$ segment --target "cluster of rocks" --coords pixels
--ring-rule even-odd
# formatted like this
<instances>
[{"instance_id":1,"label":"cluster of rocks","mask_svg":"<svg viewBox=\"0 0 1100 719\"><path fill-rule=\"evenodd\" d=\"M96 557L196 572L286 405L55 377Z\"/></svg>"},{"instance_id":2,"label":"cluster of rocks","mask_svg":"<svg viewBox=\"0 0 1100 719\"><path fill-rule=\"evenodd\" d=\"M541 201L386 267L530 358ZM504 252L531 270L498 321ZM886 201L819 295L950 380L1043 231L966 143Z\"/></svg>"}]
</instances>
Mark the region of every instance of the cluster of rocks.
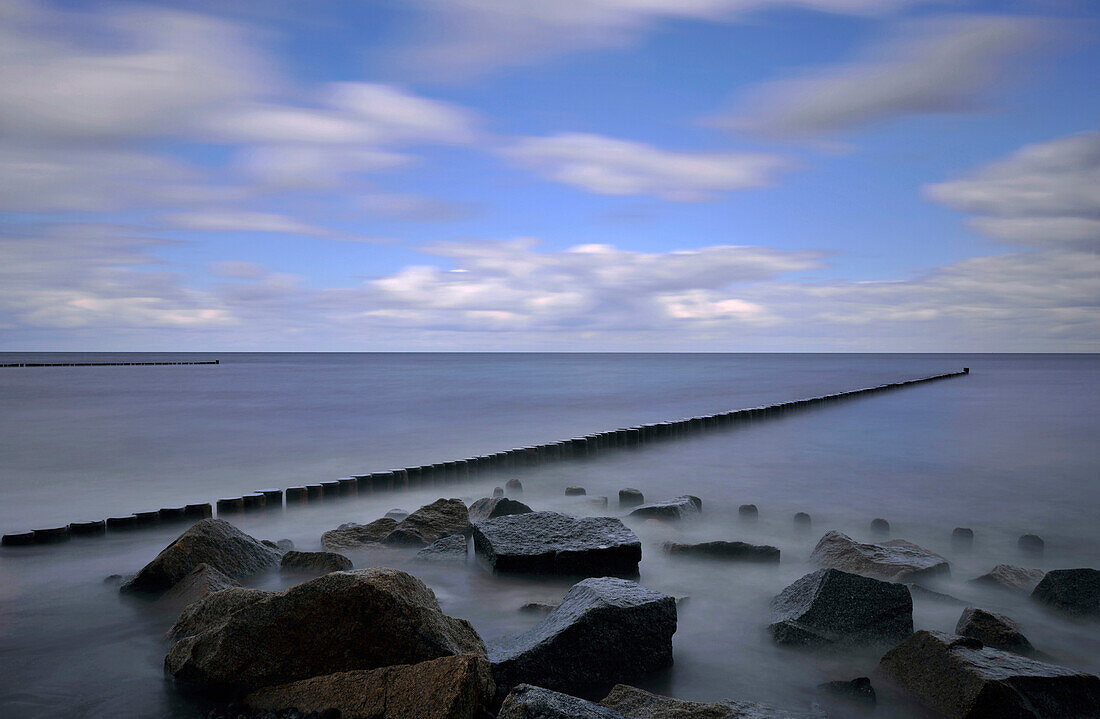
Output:
<instances>
[{"instance_id":1,"label":"cluster of rocks","mask_svg":"<svg viewBox=\"0 0 1100 719\"><path fill-rule=\"evenodd\" d=\"M441 498L399 519L402 511L392 510L387 516L365 525L350 523L324 533L321 538L322 547L330 551L342 551L358 549L373 545L421 548L426 547L445 537L466 534L470 523L468 508L459 498L445 499Z\"/></svg>"}]
</instances>

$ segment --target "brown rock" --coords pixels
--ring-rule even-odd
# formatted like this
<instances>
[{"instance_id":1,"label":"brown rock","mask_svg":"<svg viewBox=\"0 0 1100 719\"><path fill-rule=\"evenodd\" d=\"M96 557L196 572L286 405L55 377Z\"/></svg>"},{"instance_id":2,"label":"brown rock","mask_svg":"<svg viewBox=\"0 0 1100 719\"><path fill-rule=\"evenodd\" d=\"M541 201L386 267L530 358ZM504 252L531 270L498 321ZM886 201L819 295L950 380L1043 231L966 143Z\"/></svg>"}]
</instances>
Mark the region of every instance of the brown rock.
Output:
<instances>
[{"instance_id":1,"label":"brown rock","mask_svg":"<svg viewBox=\"0 0 1100 719\"><path fill-rule=\"evenodd\" d=\"M349 525L330 530L322 534L321 543L326 550L333 551L349 550L380 542L397 527L397 521L391 518L382 518L365 525Z\"/></svg>"},{"instance_id":2,"label":"brown rock","mask_svg":"<svg viewBox=\"0 0 1100 719\"><path fill-rule=\"evenodd\" d=\"M831 530L824 535L811 554L810 561L815 564L886 581L904 582L950 574L949 564L945 558L913 543L900 539L875 544L857 542L841 532Z\"/></svg>"},{"instance_id":3,"label":"brown rock","mask_svg":"<svg viewBox=\"0 0 1100 719\"><path fill-rule=\"evenodd\" d=\"M469 526L468 507L459 499L441 499L420 508L401 521L381 542L386 545L399 546L425 547L446 536L464 534Z\"/></svg>"},{"instance_id":4,"label":"brown rock","mask_svg":"<svg viewBox=\"0 0 1100 719\"><path fill-rule=\"evenodd\" d=\"M977 584L1030 593L1042 579L1045 573L1041 570L1024 568L1012 565L998 564L990 572L970 581Z\"/></svg>"},{"instance_id":5,"label":"brown rock","mask_svg":"<svg viewBox=\"0 0 1100 719\"><path fill-rule=\"evenodd\" d=\"M211 594L233 587L240 587L239 583L216 569L203 563L196 566L184 577L163 594L158 601L181 606L193 603Z\"/></svg>"},{"instance_id":6,"label":"brown rock","mask_svg":"<svg viewBox=\"0 0 1100 719\"><path fill-rule=\"evenodd\" d=\"M353 568L351 560L340 554L329 552L302 552L291 550L284 555L280 563L281 570L288 572L323 573L349 570Z\"/></svg>"},{"instance_id":7,"label":"brown rock","mask_svg":"<svg viewBox=\"0 0 1100 719\"><path fill-rule=\"evenodd\" d=\"M1019 624L1007 616L974 607L967 607L962 613L955 629L956 634L977 639L986 646L1025 655L1032 655L1035 651L1033 646L1023 633Z\"/></svg>"},{"instance_id":8,"label":"brown rock","mask_svg":"<svg viewBox=\"0 0 1100 719\"><path fill-rule=\"evenodd\" d=\"M242 608L252 605L273 594L274 592L242 587L232 587L221 591L217 592L186 606L171 629L166 636L170 638L180 638L190 636L222 622L226 617Z\"/></svg>"}]
</instances>

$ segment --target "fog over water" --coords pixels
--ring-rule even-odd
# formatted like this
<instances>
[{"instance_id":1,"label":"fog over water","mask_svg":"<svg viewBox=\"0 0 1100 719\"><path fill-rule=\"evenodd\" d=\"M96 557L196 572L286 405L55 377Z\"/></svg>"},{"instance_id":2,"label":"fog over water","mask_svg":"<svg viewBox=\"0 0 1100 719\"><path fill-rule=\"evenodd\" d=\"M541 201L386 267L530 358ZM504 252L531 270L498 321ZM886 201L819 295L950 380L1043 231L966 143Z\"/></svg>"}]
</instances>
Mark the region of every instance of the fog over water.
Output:
<instances>
[{"instance_id":1,"label":"fog over water","mask_svg":"<svg viewBox=\"0 0 1100 719\"><path fill-rule=\"evenodd\" d=\"M7 353L0 362L222 359L218 366L114 367L0 369L0 534L119 514L464 457L630 425L818 395L971 367L971 375L840 402L677 440L517 472L532 508L597 515L584 499L563 496L568 484L611 499L607 514L618 515L617 491L634 486L652 500L688 493L702 497L705 512L700 520L671 528L626 520L643 541L640 583L690 600L680 607L673 668L638 684L682 699L754 699L790 709L809 709L819 682L868 674L882 651L810 653L776 648L766 632L769 599L808 570L807 557L823 532L834 528L866 541L871 518L887 517L894 537L908 539L947 556L953 573L935 589L1015 618L1036 647L1068 666L1100 673L1100 624L1065 621L1033 606L1025 596L982 590L966 582L1002 562L1042 568L1100 567L1100 425L1095 421L1100 359L1087 355L728 355L420 354L40 355ZM121 596L106 575L134 573L182 530L177 526L0 551L0 716L199 716L202 705L179 695L161 671L167 643L161 637L176 615L170 608ZM470 620L487 641L527 628L541 618L516 611L524 602L558 600L571 581L492 576L479 567L416 564L409 552L349 553L358 568L382 564L409 570L433 587L445 612ZM471 502L505 483L503 476L440 489L328 501L297 509L238 516L231 521L259 539L291 538L300 550L320 549L320 533L350 520L365 523L398 506L410 511L443 495ZM658 549L665 540L725 539L772 544L783 550L780 566L668 559ZM964 605L914 598L917 629L952 630ZM889 696L880 698L879 717L924 717L922 710ZM1038 559L1018 555L1015 539L1025 532L1044 537L1047 553ZM951 547L951 529L971 526L977 539L967 553ZM282 588L291 582L274 572L253 579L253 586ZM813 529L799 532L790 519L797 510L812 514ZM737 518L738 504L759 506L755 523Z\"/></svg>"}]
</instances>

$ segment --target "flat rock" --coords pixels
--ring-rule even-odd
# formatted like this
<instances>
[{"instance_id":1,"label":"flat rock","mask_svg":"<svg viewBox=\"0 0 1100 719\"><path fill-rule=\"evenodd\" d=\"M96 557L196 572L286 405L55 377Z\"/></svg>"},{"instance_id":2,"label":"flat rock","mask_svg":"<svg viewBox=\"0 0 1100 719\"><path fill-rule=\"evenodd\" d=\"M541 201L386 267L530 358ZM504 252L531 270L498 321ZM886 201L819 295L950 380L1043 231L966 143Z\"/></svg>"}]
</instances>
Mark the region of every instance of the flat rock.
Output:
<instances>
[{"instance_id":1,"label":"flat rock","mask_svg":"<svg viewBox=\"0 0 1100 719\"><path fill-rule=\"evenodd\" d=\"M1030 593L1042 579L1045 573L1041 570L1031 569L1005 564L998 564L988 573L971 580L972 583L1016 591Z\"/></svg>"},{"instance_id":2,"label":"flat rock","mask_svg":"<svg viewBox=\"0 0 1100 719\"><path fill-rule=\"evenodd\" d=\"M565 487L565 496L579 496L586 495L586 491L585 488L576 486Z\"/></svg>"},{"instance_id":3,"label":"flat rock","mask_svg":"<svg viewBox=\"0 0 1100 719\"><path fill-rule=\"evenodd\" d=\"M418 551L414 558L418 561L466 563L467 559L467 538L463 535L453 535L443 538Z\"/></svg>"},{"instance_id":4,"label":"flat rock","mask_svg":"<svg viewBox=\"0 0 1100 719\"><path fill-rule=\"evenodd\" d=\"M633 488L626 488L619 490L618 495L619 504L620 508L625 508L632 507L644 504L644 495L640 490Z\"/></svg>"},{"instance_id":5,"label":"flat rock","mask_svg":"<svg viewBox=\"0 0 1100 719\"><path fill-rule=\"evenodd\" d=\"M605 517L577 518L553 512L532 512L493 519L472 525L474 548L479 558L496 572L579 575L583 576L634 575L641 557L641 543L636 535L615 518Z\"/></svg>"},{"instance_id":6,"label":"flat rock","mask_svg":"<svg viewBox=\"0 0 1100 719\"><path fill-rule=\"evenodd\" d=\"M357 670L314 677L282 685L263 688L247 696L244 703L253 709L276 710L291 708L304 712L338 711L340 719L480 719L491 705L496 692L490 667L485 657L474 655L454 655L410 665L398 665L369 670Z\"/></svg>"},{"instance_id":7,"label":"flat rock","mask_svg":"<svg viewBox=\"0 0 1100 719\"><path fill-rule=\"evenodd\" d=\"M351 560L341 554L330 552L303 552L291 550L284 554L279 565L282 571L321 573L349 570L353 568Z\"/></svg>"},{"instance_id":8,"label":"flat rock","mask_svg":"<svg viewBox=\"0 0 1100 719\"><path fill-rule=\"evenodd\" d=\"M496 719L625 719L622 714L589 701L565 694L526 684L520 684L513 689L504 700Z\"/></svg>"},{"instance_id":9,"label":"flat rock","mask_svg":"<svg viewBox=\"0 0 1100 719\"><path fill-rule=\"evenodd\" d=\"M178 582L165 592L158 601L182 606L198 601L211 594L233 587L240 587L239 582L227 576L218 570L203 563L196 566Z\"/></svg>"},{"instance_id":10,"label":"flat rock","mask_svg":"<svg viewBox=\"0 0 1100 719\"><path fill-rule=\"evenodd\" d=\"M772 602L773 623L768 627L776 643L803 646L878 644L893 644L908 636L913 630L912 599L908 588L903 585L878 580L830 568L807 574L783 590Z\"/></svg>"},{"instance_id":11,"label":"flat rock","mask_svg":"<svg viewBox=\"0 0 1100 719\"><path fill-rule=\"evenodd\" d=\"M231 614L243 608L256 603L274 594L274 592L244 587L231 587L207 596L186 606L181 612L173 626L166 635L169 638L180 638L193 635L222 622Z\"/></svg>"},{"instance_id":12,"label":"flat rock","mask_svg":"<svg viewBox=\"0 0 1100 719\"><path fill-rule=\"evenodd\" d=\"M531 508L524 503L501 496L492 498L483 498L476 501L469 507L469 522L474 523L499 517L532 512Z\"/></svg>"},{"instance_id":13,"label":"flat rock","mask_svg":"<svg viewBox=\"0 0 1100 719\"><path fill-rule=\"evenodd\" d=\"M280 553L241 531L226 521L219 519L202 519L186 530L134 576L120 587L121 592L139 592L162 593L180 581L199 564L205 564L234 579L250 576L278 563L280 558Z\"/></svg>"},{"instance_id":14,"label":"flat rock","mask_svg":"<svg viewBox=\"0 0 1100 719\"><path fill-rule=\"evenodd\" d=\"M643 587L632 581L610 577L584 579L571 588L560 605L534 627L492 645L489 656L498 686L503 689L526 683L558 691L580 691L636 678L672 664L672 636L676 629L676 607L673 597Z\"/></svg>"},{"instance_id":15,"label":"flat rock","mask_svg":"<svg viewBox=\"0 0 1100 719\"><path fill-rule=\"evenodd\" d=\"M392 546L425 547L446 536L465 534L469 526L468 511L466 505L459 499L441 499L420 508L398 523L396 527L382 540L383 544Z\"/></svg>"},{"instance_id":16,"label":"flat rock","mask_svg":"<svg viewBox=\"0 0 1100 719\"><path fill-rule=\"evenodd\" d=\"M1031 593L1032 599L1048 606L1070 614L1092 617L1100 616L1100 571L1089 568L1051 570L1047 573Z\"/></svg>"},{"instance_id":17,"label":"flat rock","mask_svg":"<svg viewBox=\"0 0 1100 719\"><path fill-rule=\"evenodd\" d=\"M615 711L628 719L810 719L811 715L781 710L767 705L754 702L725 699L711 703L685 701L655 694L630 686L619 684L598 704Z\"/></svg>"},{"instance_id":18,"label":"flat rock","mask_svg":"<svg viewBox=\"0 0 1100 719\"><path fill-rule=\"evenodd\" d=\"M677 498L640 505L630 512L630 516L675 521L697 517L701 513L702 503L699 498L689 495L685 495Z\"/></svg>"},{"instance_id":19,"label":"flat rock","mask_svg":"<svg viewBox=\"0 0 1100 719\"><path fill-rule=\"evenodd\" d=\"M321 535L321 543L324 548L330 551L351 550L374 544L378 544L397 527L398 522L391 518L382 518L365 525L351 523L342 525L336 529L327 531Z\"/></svg>"},{"instance_id":20,"label":"flat rock","mask_svg":"<svg viewBox=\"0 0 1100 719\"><path fill-rule=\"evenodd\" d=\"M1034 654L1034 647L1022 632L1020 625L1009 617L982 609L968 606L962 613L956 625L955 634L973 638L982 642L985 646L1026 655Z\"/></svg>"},{"instance_id":21,"label":"flat rock","mask_svg":"<svg viewBox=\"0 0 1100 719\"><path fill-rule=\"evenodd\" d=\"M831 530L820 539L809 560L820 566L837 569L886 581L897 582L911 581L949 575L949 564L945 558L913 543L900 539L891 540L880 543L860 543L837 531Z\"/></svg>"},{"instance_id":22,"label":"flat rock","mask_svg":"<svg viewBox=\"0 0 1100 719\"><path fill-rule=\"evenodd\" d=\"M228 614L223 619L176 643L166 656L165 667L179 681L196 684L214 692L237 693L326 674L420 662L457 654L485 654L484 644L468 622L443 615L432 591L419 579L399 570L375 568L331 573L268 596Z\"/></svg>"},{"instance_id":23,"label":"flat rock","mask_svg":"<svg viewBox=\"0 0 1100 719\"><path fill-rule=\"evenodd\" d=\"M985 646L976 639L940 632L918 631L883 656L878 668L879 672L905 689L924 705L948 717L971 719L986 718L1084 719L1100 717L1100 678L1080 672Z\"/></svg>"},{"instance_id":24,"label":"flat rock","mask_svg":"<svg viewBox=\"0 0 1100 719\"><path fill-rule=\"evenodd\" d=\"M663 546L664 551L671 555L681 555L695 557L767 563L780 563L780 550L775 547L764 545L754 545L737 541L709 541L695 544L687 544L672 542L666 542Z\"/></svg>"}]
</instances>

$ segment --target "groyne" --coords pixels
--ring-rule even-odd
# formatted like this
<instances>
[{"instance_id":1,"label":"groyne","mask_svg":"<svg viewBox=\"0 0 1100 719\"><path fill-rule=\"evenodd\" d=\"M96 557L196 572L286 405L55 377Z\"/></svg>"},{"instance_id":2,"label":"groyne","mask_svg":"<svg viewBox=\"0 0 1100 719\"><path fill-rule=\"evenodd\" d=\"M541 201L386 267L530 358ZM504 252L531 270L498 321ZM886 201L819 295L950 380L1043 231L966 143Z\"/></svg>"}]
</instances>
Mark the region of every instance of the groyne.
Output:
<instances>
[{"instance_id":1,"label":"groyne","mask_svg":"<svg viewBox=\"0 0 1100 719\"><path fill-rule=\"evenodd\" d=\"M221 360L208 360L206 361L160 361L138 362L83 362L61 363L35 363L31 362L21 363L6 363L0 364L0 368L29 368L52 367L82 367L105 366L139 366L182 365L219 365Z\"/></svg>"}]
</instances>

